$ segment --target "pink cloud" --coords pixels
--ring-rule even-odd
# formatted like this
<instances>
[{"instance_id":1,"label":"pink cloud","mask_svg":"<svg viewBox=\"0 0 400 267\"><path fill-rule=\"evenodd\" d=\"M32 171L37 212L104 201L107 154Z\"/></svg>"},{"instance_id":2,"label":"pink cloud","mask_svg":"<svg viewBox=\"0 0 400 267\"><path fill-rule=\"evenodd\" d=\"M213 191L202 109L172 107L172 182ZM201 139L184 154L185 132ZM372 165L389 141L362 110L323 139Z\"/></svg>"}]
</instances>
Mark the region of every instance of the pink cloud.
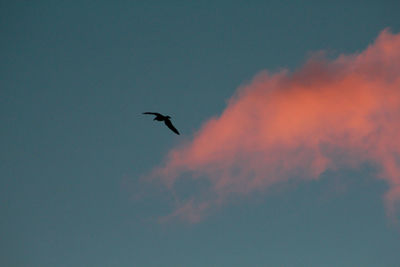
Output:
<instances>
[{"instance_id":1,"label":"pink cloud","mask_svg":"<svg viewBox=\"0 0 400 267\"><path fill-rule=\"evenodd\" d=\"M179 179L205 180L210 184L206 191L182 201L171 215L196 222L211 208L219 206L234 196L250 194L259 191L264 191L272 185L293 180L306 180L319 179L321 173L329 169L339 169L343 167L356 167L364 163L374 164L380 171L378 178L384 179L391 187L384 197L387 210L390 216L394 215L396 202L400 200L400 34L393 34L385 29L368 48L359 54L343 55L334 60L325 59L321 56L312 58L300 69L292 73L285 70L278 73L260 72L251 83L238 89L221 115L207 121L195 135L192 140L173 149L167 155L163 164L153 170L150 176L159 179L172 190Z\"/></svg>"}]
</instances>

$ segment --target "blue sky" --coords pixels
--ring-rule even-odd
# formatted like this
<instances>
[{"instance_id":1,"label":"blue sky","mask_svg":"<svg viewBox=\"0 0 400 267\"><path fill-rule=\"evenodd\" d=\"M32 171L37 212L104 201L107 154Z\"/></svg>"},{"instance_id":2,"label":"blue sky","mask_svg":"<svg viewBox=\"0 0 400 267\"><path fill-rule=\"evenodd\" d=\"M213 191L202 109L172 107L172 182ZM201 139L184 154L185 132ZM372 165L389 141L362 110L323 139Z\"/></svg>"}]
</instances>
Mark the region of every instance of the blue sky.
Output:
<instances>
[{"instance_id":1,"label":"blue sky","mask_svg":"<svg viewBox=\"0 0 400 267\"><path fill-rule=\"evenodd\" d=\"M395 33L400 32L399 1L337 1L328 3L319 1L225 1L194 3L174 1L130 2L87 1L57 2L52 1L12 2L1 1L0 6L0 27L2 34L0 57L0 116L1 122L0 187L0 263L4 266L396 266L400 259L400 236L396 228L389 224L381 197L389 186L382 180L377 180L369 165L355 170L342 169L323 173L321 179L268 193L237 198L195 225L177 220L159 225L156 218L170 214L173 205L170 194L160 187L146 188L146 196L138 200L133 197L137 179L160 163L171 148L190 138L210 117L220 114L238 87L249 82L261 70L277 71L283 68L294 70L303 64L313 51L326 50L330 56L363 51L388 26ZM170 115L183 136L176 136L163 126L142 115L142 111L156 111Z\"/></svg>"}]
</instances>

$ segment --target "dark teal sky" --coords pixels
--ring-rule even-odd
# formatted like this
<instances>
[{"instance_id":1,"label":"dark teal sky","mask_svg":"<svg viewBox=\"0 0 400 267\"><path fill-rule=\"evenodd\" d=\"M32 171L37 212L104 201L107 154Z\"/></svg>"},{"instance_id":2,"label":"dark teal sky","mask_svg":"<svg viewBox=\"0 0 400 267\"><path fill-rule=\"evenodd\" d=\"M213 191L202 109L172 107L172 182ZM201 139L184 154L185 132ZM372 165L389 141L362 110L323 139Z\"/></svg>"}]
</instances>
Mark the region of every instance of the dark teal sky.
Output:
<instances>
[{"instance_id":1,"label":"dark teal sky","mask_svg":"<svg viewBox=\"0 0 400 267\"><path fill-rule=\"evenodd\" d=\"M326 172L320 180L299 185L282 192L237 199L197 224L188 224L180 221L158 224L155 219L171 212L170 196L158 188L139 200L134 200L132 184L161 161L170 148L189 138L210 117L221 113L238 86L242 85L263 69L274 71L284 68L294 69L300 66L313 51L326 50L333 55L358 52L370 45L381 30L389 26L394 33L400 32L399 1L281 1L204 1L200 3L173 1L88 1L0 1L0 121L0 266L397 266L400 261L400 234L388 223L381 197L388 188L384 181L375 179L370 168ZM157 111L171 115L182 136L176 136L160 125L141 115L142 111Z\"/></svg>"}]
</instances>

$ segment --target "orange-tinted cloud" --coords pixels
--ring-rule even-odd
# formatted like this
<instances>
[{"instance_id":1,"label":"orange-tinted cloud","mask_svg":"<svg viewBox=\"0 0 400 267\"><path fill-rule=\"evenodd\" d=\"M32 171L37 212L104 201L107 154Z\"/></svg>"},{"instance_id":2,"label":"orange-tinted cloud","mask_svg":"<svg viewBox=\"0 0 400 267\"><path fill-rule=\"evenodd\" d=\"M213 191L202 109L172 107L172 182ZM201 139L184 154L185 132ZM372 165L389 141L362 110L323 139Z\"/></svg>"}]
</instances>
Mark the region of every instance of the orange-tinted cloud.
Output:
<instances>
[{"instance_id":1,"label":"orange-tinted cloud","mask_svg":"<svg viewBox=\"0 0 400 267\"><path fill-rule=\"evenodd\" d=\"M400 198L400 34L393 34L385 29L379 36L376 41L360 54L342 55L334 60L328 60L321 57L313 57L299 70L293 73L283 71L274 74L263 72L256 76L249 85L241 87L231 99L220 117L210 118L194 136L193 140L170 151L162 165L153 171L152 176L160 179L172 189L179 179L206 180L209 184L208 190L184 200L172 215L197 222L206 211L225 202L230 196L243 195L264 190L272 185L295 179L318 179L321 173L329 169L338 169L344 167L355 167L365 163L371 163L379 169L378 177L385 180L391 186L384 198L388 212L392 215L395 211L395 204Z\"/></svg>"}]
</instances>

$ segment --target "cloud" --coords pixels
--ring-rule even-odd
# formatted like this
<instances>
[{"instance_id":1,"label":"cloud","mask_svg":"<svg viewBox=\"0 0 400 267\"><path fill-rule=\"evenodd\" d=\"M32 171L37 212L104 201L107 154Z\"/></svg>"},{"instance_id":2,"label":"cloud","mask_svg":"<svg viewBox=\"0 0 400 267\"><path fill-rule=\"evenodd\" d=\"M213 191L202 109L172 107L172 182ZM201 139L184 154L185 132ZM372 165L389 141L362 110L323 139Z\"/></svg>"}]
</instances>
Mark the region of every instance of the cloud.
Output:
<instances>
[{"instance_id":1,"label":"cloud","mask_svg":"<svg viewBox=\"0 0 400 267\"><path fill-rule=\"evenodd\" d=\"M184 199L180 199L176 209L170 216L196 222L210 210L223 204L230 198L264 191L273 185L294 180L309 180L318 179L323 172L329 169L354 168L366 163L376 166L379 171L377 177L386 181L390 188L384 197L387 213L393 216L400 199L400 35L384 30L368 48L359 54L341 55L333 60L329 60L318 54L310 58L303 67L292 73L286 70L275 73L264 71L258 74L248 85L240 87L228 103L221 116L209 119L194 136L192 140L180 145L169 152L162 164L154 169L150 175L154 179L158 179L173 191L179 181L187 180L208 182L206 188Z\"/></svg>"}]
</instances>

